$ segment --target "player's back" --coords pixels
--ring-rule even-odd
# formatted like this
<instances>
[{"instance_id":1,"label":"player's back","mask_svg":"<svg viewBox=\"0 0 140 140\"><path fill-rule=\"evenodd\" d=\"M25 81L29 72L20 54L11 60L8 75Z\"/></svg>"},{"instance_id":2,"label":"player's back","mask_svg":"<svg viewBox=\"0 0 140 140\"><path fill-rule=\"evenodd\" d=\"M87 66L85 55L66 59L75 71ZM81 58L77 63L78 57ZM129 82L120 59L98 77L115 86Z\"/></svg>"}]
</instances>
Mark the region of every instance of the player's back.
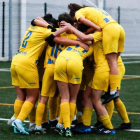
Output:
<instances>
[{"instance_id":1,"label":"player's back","mask_svg":"<svg viewBox=\"0 0 140 140\"><path fill-rule=\"evenodd\" d=\"M16 65L20 65L20 66L28 68L28 69L35 68L39 58L47 43L46 43L45 39L52 33L50 29L48 29L36 26L30 26L25 33L23 38L22 41L22 42L18 51L14 57L12 63Z\"/></svg>"},{"instance_id":2,"label":"player's back","mask_svg":"<svg viewBox=\"0 0 140 140\"><path fill-rule=\"evenodd\" d=\"M46 50L46 54L44 63L44 67L49 67L54 68L55 62L57 58L57 56L68 46L57 44L59 43L55 43L55 45L53 46L48 45L47 49ZM73 34L68 34L65 32L61 34L60 33L60 37L73 40L77 40L75 39L78 37Z\"/></svg>"},{"instance_id":3,"label":"player's back","mask_svg":"<svg viewBox=\"0 0 140 140\"><path fill-rule=\"evenodd\" d=\"M77 11L75 15L76 19L80 19L79 18L84 16L85 18L91 21L102 28L107 24L109 23L116 22L107 12L102 9L90 7L84 7L86 8L81 8L81 9Z\"/></svg>"}]
</instances>

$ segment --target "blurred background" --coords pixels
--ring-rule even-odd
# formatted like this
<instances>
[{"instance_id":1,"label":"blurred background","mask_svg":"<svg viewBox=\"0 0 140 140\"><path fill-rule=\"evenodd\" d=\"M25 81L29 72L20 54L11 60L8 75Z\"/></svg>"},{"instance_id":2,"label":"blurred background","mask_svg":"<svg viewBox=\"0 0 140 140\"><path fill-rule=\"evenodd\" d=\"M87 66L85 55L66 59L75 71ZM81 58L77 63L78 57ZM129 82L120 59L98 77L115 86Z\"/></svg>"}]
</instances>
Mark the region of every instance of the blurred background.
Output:
<instances>
[{"instance_id":1,"label":"blurred background","mask_svg":"<svg viewBox=\"0 0 140 140\"><path fill-rule=\"evenodd\" d=\"M105 10L120 24L122 25L125 31L126 35L125 48L125 52L120 55L127 56L140 56L140 3L139 5L140 0L86 0L34 0L0 0L0 61L6 61L11 60L14 55L19 47L23 36L27 28L30 26L31 20L39 16L41 17L45 15L46 13L50 13L57 19L58 15L64 12L69 12L67 7L69 3L78 3L76 4L91 6L96 7L96 6Z\"/></svg>"}]
</instances>

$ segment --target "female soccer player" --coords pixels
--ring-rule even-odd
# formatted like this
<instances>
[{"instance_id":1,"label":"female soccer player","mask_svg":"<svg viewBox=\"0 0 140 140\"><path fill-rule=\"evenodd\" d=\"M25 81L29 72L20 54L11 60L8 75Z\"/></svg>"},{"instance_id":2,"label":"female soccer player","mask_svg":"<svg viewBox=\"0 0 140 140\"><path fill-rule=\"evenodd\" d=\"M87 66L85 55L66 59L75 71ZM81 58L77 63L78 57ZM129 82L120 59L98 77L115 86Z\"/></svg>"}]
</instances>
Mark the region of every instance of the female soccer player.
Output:
<instances>
[{"instance_id":1,"label":"female soccer player","mask_svg":"<svg viewBox=\"0 0 140 140\"><path fill-rule=\"evenodd\" d=\"M43 77L43 81L41 95L40 100L37 107L36 116L36 128L34 129L42 131L41 126L42 118L46 103L47 103L49 97L53 97L55 96L56 88L56 81L54 81L54 72L55 62L57 58L57 57L60 53L60 52L64 50L67 46L64 45L79 45L85 48L85 45L88 48L86 45L78 41L75 41L76 38L78 38L74 35L65 33L59 36L63 37L58 39L59 43L57 43L53 44L55 45L53 46L48 45L46 52L45 63L44 61L45 72ZM66 13L62 14L60 14L58 18L58 23L60 23L62 21L66 21L72 24L73 24L73 22L70 16ZM35 19L34 23L37 24L38 24ZM75 40L68 40L70 39L74 39ZM41 24L39 25L43 26L43 24ZM61 42L60 41L61 39L63 41ZM54 41L56 40L55 38ZM67 39L68 37L69 39ZM45 25L44 26L45 28ZM54 34L55 36L55 33Z\"/></svg>"},{"instance_id":2,"label":"female soccer player","mask_svg":"<svg viewBox=\"0 0 140 140\"><path fill-rule=\"evenodd\" d=\"M94 79L90 82L87 93L88 92L92 91L92 102L97 114L98 118L103 124L105 127L97 132L99 134L115 134L115 130L114 130L112 125L108 114L105 108L100 100L101 96L105 90L106 91L107 91L109 83L109 72L110 70L108 65L107 60L104 54L103 49L102 42L100 41L97 42L97 39L99 40L100 39L101 41L102 36L101 32L96 32L92 34L86 35L74 28L69 24L63 22L62 25L65 25L71 29L81 40L82 36L83 38L87 38L89 40L94 40L93 51L94 55L95 67L94 69L95 71L93 78ZM89 111L92 107L91 104L86 104L89 109ZM90 131L91 131L91 129L89 130L89 127L87 127L87 130ZM96 37L97 38L95 41L95 35ZM90 110L89 113L90 113L89 116L91 115ZM92 88L92 90L89 89Z\"/></svg>"},{"instance_id":3,"label":"female soccer player","mask_svg":"<svg viewBox=\"0 0 140 140\"><path fill-rule=\"evenodd\" d=\"M70 10L70 14L74 20L76 20L80 23L82 23L93 28L94 29L100 31L102 30L103 34L103 47L104 53L106 56L110 69L110 93L108 97L106 99L104 103L106 103L115 98L119 97L119 95L117 92L117 86L116 84L118 80L118 70L117 59L119 54L124 51L124 47L125 33L123 29L107 12L103 10L98 8L88 7L83 7L77 4L73 3L72 3L68 5L68 7ZM84 39L83 37L82 39Z\"/></svg>"}]
</instances>

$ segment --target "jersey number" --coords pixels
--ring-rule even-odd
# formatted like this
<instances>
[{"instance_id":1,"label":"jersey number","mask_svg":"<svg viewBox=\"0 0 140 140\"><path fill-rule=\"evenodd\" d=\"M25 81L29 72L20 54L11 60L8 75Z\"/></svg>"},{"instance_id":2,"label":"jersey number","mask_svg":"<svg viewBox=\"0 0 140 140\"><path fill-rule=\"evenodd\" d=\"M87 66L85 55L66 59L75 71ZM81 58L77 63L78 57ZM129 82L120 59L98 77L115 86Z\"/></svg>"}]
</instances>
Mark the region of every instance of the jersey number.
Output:
<instances>
[{"instance_id":1,"label":"jersey number","mask_svg":"<svg viewBox=\"0 0 140 140\"><path fill-rule=\"evenodd\" d=\"M56 50L54 45L54 47L52 47L52 50L50 55L52 58L53 54L56 59L57 57L58 50L59 52L63 51L59 48L59 43L58 45L57 43ZM60 46L63 47L63 45ZM55 53L54 50L54 48L55 49Z\"/></svg>"},{"instance_id":2,"label":"jersey number","mask_svg":"<svg viewBox=\"0 0 140 140\"><path fill-rule=\"evenodd\" d=\"M28 41L27 43L27 39L29 39L32 33L32 31L29 31L26 35L27 37L23 40L22 47L25 48L26 48Z\"/></svg>"}]
</instances>

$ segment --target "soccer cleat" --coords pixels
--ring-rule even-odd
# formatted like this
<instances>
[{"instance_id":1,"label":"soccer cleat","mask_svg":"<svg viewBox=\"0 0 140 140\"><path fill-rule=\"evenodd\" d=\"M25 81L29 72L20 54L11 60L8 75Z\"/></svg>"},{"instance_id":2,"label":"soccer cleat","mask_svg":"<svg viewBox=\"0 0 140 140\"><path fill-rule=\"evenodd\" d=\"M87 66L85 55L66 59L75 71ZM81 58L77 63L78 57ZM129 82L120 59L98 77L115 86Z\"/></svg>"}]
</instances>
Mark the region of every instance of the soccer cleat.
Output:
<instances>
[{"instance_id":1,"label":"soccer cleat","mask_svg":"<svg viewBox=\"0 0 140 140\"><path fill-rule=\"evenodd\" d=\"M95 133L100 129L105 127L103 125L102 122L97 121L94 125L92 129L92 131Z\"/></svg>"},{"instance_id":2,"label":"soccer cleat","mask_svg":"<svg viewBox=\"0 0 140 140\"><path fill-rule=\"evenodd\" d=\"M41 128L39 128L35 127L35 129L31 132L34 133L36 135L45 134L46 134L46 133L45 129Z\"/></svg>"},{"instance_id":3,"label":"soccer cleat","mask_svg":"<svg viewBox=\"0 0 140 140\"><path fill-rule=\"evenodd\" d=\"M65 134L65 128L64 128L60 130L59 135L64 136Z\"/></svg>"},{"instance_id":4,"label":"soccer cleat","mask_svg":"<svg viewBox=\"0 0 140 140\"><path fill-rule=\"evenodd\" d=\"M104 128L99 129L96 133L97 134L109 135L113 135L117 133L116 132L115 129L109 129L104 127Z\"/></svg>"},{"instance_id":5,"label":"soccer cleat","mask_svg":"<svg viewBox=\"0 0 140 140\"><path fill-rule=\"evenodd\" d=\"M14 128L14 133L18 133L17 132L22 134L29 135L29 132L25 131L28 129L24 127L23 124L15 121L14 122L13 120L12 125Z\"/></svg>"},{"instance_id":6,"label":"soccer cleat","mask_svg":"<svg viewBox=\"0 0 140 140\"><path fill-rule=\"evenodd\" d=\"M71 128L72 132L76 132L76 129L84 125L83 124L82 122L78 122L75 126Z\"/></svg>"},{"instance_id":7,"label":"soccer cleat","mask_svg":"<svg viewBox=\"0 0 140 140\"><path fill-rule=\"evenodd\" d=\"M78 124L78 120L73 120L71 126L72 127L76 126Z\"/></svg>"},{"instance_id":8,"label":"soccer cleat","mask_svg":"<svg viewBox=\"0 0 140 140\"><path fill-rule=\"evenodd\" d=\"M49 119L49 122L51 129L55 128L58 122L57 120L51 121Z\"/></svg>"},{"instance_id":9,"label":"soccer cleat","mask_svg":"<svg viewBox=\"0 0 140 140\"><path fill-rule=\"evenodd\" d=\"M34 124L30 126L29 124L29 130L34 130L36 125L37 124Z\"/></svg>"},{"instance_id":10,"label":"soccer cleat","mask_svg":"<svg viewBox=\"0 0 140 140\"><path fill-rule=\"evenodd\" d=\"M65 132L64 130L65 134L63 134L67 137L72 137L73 135L70 128L65 128Z\"/></svg>"},{"instance_id":11,"label":"soccer cleat","mask_svg":"<svg viewBox=\"0 0 140 140\"><path fill-rule=\"evenodd\" d=\"M81 125L83 126L79 126L75 131L78 133L81 133L86 134L87 133L91 133L92 131L91 127L89 126Z\"/></svg>"},{"instance_id":12,"label":"soccer cleat","mask_svg":"<svg viewBox=\"0 0 140 140\"><path fill-rule=\"evenodd\" d=\"M132 129L131 123L122 123L118 128L114 128L117 130L125 130Z\"/></svg>"},{"instance_id":13,"label":"soccer cleat","mask_svg":"<svg viewBox=\"0 0 140 140\"><path fill-rule=\"evenodd\" d=\"M47 130L51 129L51 127L49 123L47 122L43 123L42 124L42 128L47 131Z\"/></svg>"},{"instance_id":14,"label":"soccer cleat","mask_svg":"<svg viewBox=\"0 0 140 140\"><path fill-rule=\"evenodd\" d=\"M108 94L105 99L102 103L102 104L106 104L112 100L113 100L119 97L119 95L117 91L116 91L114 95L112 95Z\"/></svg>"},{"instance_id":15,"label":"soccer cleat","mask_svg":"<svg viewBox=\"0 0 140 140\"><path fill-rule=\"evenodd\" d=\"M63 129L63 125L57 124L55 128L55 133L56 131L59 135L59 131L60 133L62 129ZM62 134L60 134L60 135L61 135Z\"/></svg>"},{"instance_id":16,"label":"soccer cleat","mask_svg":"<svg viewBox=\"0 0 140 140\"><path fill-rule=\"evenodd\" d=\"M12 123L14 120L9 119L7 123L7 125L12 126Z\"/></svg>"}]
</instances>

